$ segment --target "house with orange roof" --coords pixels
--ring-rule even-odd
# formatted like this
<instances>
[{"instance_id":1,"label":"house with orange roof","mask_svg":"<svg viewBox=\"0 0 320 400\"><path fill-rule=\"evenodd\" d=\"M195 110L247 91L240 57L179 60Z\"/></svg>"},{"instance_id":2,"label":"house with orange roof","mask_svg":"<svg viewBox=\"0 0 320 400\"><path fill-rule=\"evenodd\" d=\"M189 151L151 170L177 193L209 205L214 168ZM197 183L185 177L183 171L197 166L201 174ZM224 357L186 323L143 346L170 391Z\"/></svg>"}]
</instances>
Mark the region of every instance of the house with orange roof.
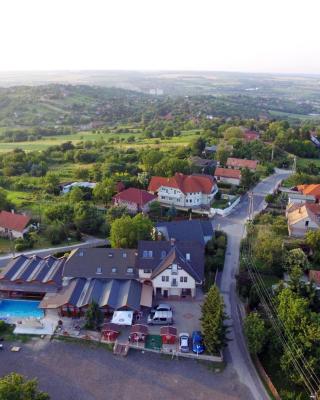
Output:
<instances>
[{"instance_id":1,"label":"house with orange roof","mask_svg":"<svg viewBox=\"0 0 320 400\"><path fill-rule=\"evenodd\" d=\"M229 157L227 160L227 164L226 164L228 168L238 169L247 168L252 171L255 172L258 164L258 161L256 160L252 160L235 158Z\"/></svg>"},{"instance_id":2,"label":"house with orange roof","mask_svg":"<svg viewBox=\"0 0 320 400\"><path fill-rule=\"evenodd\" d=\"M237 186L239 186L241 181L241 171L237 169L223 168L217 167L219 168L216 168L214 176L217 181L218 182L222 182Z\"/></svg>"},{"instance_id":3,"label":"house with orange roof","mask_svg":"<svg viewBox=\"0 0 320 400\"><path fill-rule=\"evenodd\" d=\"M289 236L296 237L304 237L308 230L316 230L320 229L320 204L308 203L303 204L295 203L293 204L291 203L287 206L286 213L288 224Z\"/></svg>"},{"instance_id":4,"label":"house with orange roof","mask_svg":"<svg viewBox=\"0 0 320 400\"><path fill-rule=\"evenodd\" d=\"M174 177L162 177L156 176L151 178L148 189L148 191L158 196L158 201L162 204L167 205L171 205L189 208L201 208L205 206L210 206L215 194L219 191L216 182L213 176L196 174L190 175L185 175L181 173L175 173Z\"/></svg>"},{"instance_id":5,"label":"house with orange roof","mask_svg":"<svg viewBox=\"0 0 320 400\"><path fill-rule=\"evenodd\" d=\"M303 185L299 185L297 186L297 190L301 193L305 195L314 196L317 203L319 203L320 199L320 184L305 184Z\"/></svg>"},{"instance_id":6,"label":"house with orange roof","mask_svg":"<svg viewBox=\"0 0 320 400\"><path fill-rule=\"evenodd\" d=\"M10 212L6 211L0 211L0 236L16 238L22 238L29 228L30 221L30 217L22 214L14 213L14 211Z\"/></svg>"}]
</instances>

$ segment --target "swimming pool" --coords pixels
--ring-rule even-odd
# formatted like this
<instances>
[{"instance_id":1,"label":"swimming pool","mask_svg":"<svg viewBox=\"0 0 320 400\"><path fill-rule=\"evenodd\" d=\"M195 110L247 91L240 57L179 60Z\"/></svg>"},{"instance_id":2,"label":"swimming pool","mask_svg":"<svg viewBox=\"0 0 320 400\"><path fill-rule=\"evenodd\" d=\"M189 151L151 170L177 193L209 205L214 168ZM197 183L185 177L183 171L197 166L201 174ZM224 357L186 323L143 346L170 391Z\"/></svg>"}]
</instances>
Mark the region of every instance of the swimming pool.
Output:
<instances>
[{"instance_id":1,"label":"swimming pool","mask_svg":"<svg viewBox=\"0 0 320 400\"><path fill-rule=\"evenodd\" d=\"M38 318L42 318L44 315L44 311L37 307L40 303L40 301L24 300L13 300L5 299L0 301L0 319L13 318L25 318L29 317Z\"/></svg>"}]
</instances>

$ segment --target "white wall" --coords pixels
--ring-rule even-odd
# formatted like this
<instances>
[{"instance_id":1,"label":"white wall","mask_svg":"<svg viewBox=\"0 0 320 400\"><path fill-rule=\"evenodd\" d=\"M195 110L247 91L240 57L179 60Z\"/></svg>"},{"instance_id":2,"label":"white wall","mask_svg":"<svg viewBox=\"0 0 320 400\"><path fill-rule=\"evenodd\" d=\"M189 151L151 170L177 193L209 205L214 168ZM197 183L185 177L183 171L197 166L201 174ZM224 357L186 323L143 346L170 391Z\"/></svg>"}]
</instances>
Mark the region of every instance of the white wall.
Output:
<instances>
[{"instance_id":1,"label":"white wall","mask_svg":"<svg viewBox=\"0 0 320 400\"><path fill-rule=\"evenodd\" d=\"M219 190L215 184L212 194L205 194L201 192L183 193L178 189L167 187L161 186L158 191L158 198L159 202L169 204L173 204L178 206L189 207L195 206L206 205L210 204L215 194Z\"/></svg>"},{"instance_id":2,"label":"white wall","mask_svg":"<svg viewBox=\"0 0 320 400\"><path fill-rule=\"evenodd\" d=\"M172 274L172 269L167 269L157 276L152 280L154 289L154 292L156 292L156 288L161 288L163 294L163 289L168 290L169 295L176 295L181 293L181 289L191 289L193 294L195 293L196 283L193 277L184 270L180 269L177 270L177 274ZM162 276L168 276L170 281L162 281ZM187 277L187 282L180 282L180 277ZM177 282L177 286L172 286L172 279L175 278Z\"/></svg>"}]
</instances>

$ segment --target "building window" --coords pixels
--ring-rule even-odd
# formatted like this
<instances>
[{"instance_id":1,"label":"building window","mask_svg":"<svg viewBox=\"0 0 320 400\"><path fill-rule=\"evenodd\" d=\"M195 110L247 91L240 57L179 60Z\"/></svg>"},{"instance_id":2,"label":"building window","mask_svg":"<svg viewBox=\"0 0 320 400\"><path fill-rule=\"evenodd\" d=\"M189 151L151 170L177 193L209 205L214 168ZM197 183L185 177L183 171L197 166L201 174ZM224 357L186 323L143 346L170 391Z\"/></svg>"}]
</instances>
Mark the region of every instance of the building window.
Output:
<instances>
[{"instance_id":1,"label":"building window","mask_svg":"<svg viewBox=\"0 0 320 400\"><path fill-rule=\"evenodd\" d=\"M161 259L164 259L166 256L166 251L161 251Z\"/></svg>"},{"instance_id":2,"label":"building window","mask_svg":"<svg viewBox=\"0 0 320 400\"><path fill-rule=\"evenodd\" d=\"M142 271L146 274L148 274L152 272L151 269L145 269Z\"/></svg>"},{"instance_id":3,"label":"building window","mask_svg":"<svg viewBox=\"0 0 320 400\"><path fill-rule=\"evenodd\" d=\"M185 277L187 276L183 277L185 284L187 281L187 277Z\"/></svg>"},{"instance_id":4,"label":"building window","mask_svg":"<svg viewBox=\"0 0 320 400\"><path fill-rule=\"evenodd\" d=\"M116 273L117 272L117 268L116 267L112 267L112 268L111 272L114 273Z\"/></svg>"},{"instance_id":5,"label":"building window","mask_svg":"<svg viewBox=\"0 0 320 400\"><path fill-rule=\"evenodd\" d=\"M153 253L152 251L144 250L143 253L143 258L151 258L153 257Z\"/></svg>"},{"instance_id":6,"label":"building window","mask_svg":"<svg viewBox=\"0 0 320 400\"><path fill-rule=\"evenodd\" d=\"M190 261L190 257L191 259L190 254L191 253L186 253L186 260L189 261Z\"/></svg>"},{"instance_id":7,"label":"building window","mask_svg":"<svg viewBox=\"0 0 320 400\"><path fill-rule=\"evenodd\" d=\"M132 267L128 267L127 269L127 273L133 273L133 268Z\"/></svg>"},{"instance_id":8,"label":"building window","mask_svg":"<svg viewBox=\"0 0 320 400\"><path fill-rule=\"evenodd\" d=\"M183 282L183 277L181 275L180 280L180 282Z\"/></svg>"},{"instance_id":9,"label":"building window","mask_svg":"<svg viewBox=\"0 0 320 400\"><path fill-rule=\"evenodd\" d=\"M96 272L96 274L101 274L102 272L102 268L101 267L97 267Z\"/></svg>"},{"instance_id":10,"label":"building window","mask_svg":"<svg viewBox=\"0 0 320 400\"><path fill-rule=\"evenodd\" d=\"M309 220L305 221L305 226L308 227L309 225L309 221L307 221Z\"/></svg>"},{"instance_id":11,"label":"building window","mask_svg":"<svg viewBox=\"0 0 320 400\"><path fill-rule=\"evenodd\" d=\"M172 274L177 274L177 264L172 264Z\"/></svg>"},{"instance_id":12,"label":"building window","mask_svg":"<svg viewBox=\"0 0 320 400\"><path fill-rule=\"evenodd\" d=\"M127 253L123 253L122 256L123 258L127 258Z\"/></svg>"},{"instance_id":13,"label":"building window","mask_svg":"<svg viewBox=\"0 0 320 400\"><path fill-rule=\"evenodd\" d=\"M162 276L162 282L168 282L169 280L169 276Z\"/></svg>"}]
</instances>

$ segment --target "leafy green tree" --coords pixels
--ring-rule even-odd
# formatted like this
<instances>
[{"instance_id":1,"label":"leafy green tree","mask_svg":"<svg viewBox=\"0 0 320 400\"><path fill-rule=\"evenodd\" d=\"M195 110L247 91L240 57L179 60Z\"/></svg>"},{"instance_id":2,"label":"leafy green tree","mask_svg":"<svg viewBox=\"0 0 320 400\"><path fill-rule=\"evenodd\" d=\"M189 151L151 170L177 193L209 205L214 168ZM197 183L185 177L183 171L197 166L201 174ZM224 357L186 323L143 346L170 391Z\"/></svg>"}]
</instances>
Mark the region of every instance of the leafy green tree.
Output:
<instances>
[{"instance_id":1,"label":"leafy green tree","mask_svg":"<svg viewBox=\"0 0 320 400\"><path fill-rule=\"evenodd\" d=\"M191 144L191 150L193 155L195 155L200 156L205 148L206 144L206 141L201 137L197 137L199 138L194 139Z\"/></svg>"},{"instance_id":2,"label":"leafy green tree","mask_svg":"<svg viewBox=\"0 0 320 400\"><path fill-rule=\"evenodd\" d=\"M93 301L88 307L88 308L85 315L85 321L86 319L85 325L86 329L90 329L97 330L99 329L101 324L103 321L103 314L99 307L97 303Z\"/></svg>"},{"instance_id":3,"label":"leafy green tree","mask_svg":"<svg viewBox=\"0 0 320 400\"><path fill-rule=\"evenodd\" d=\"M266 330L265 323L257 312L252 312L245 318L244 325L244 332L247 339L248 347L251 354L259 354L262 350L266 340L266 336L267 332Z\"/></svg>"},{"instance_id":4,"label":"leafy green tree","mask_svg":"<svg viewBox=\"0 0 320 400\"><path fill-rule=\"evenodd\" d=\"M49 400L50 398L48 394L39 390L38 387L38 383L36 379L30 380L26 380L23 376L16 373L12 373L8 375L0 378L0 399L3 400Z\"/></svg>"},{"instance_id":5,"label":"leafy green tree","mask_svg":"<svg viewBox=\"0 0 320 400\"><path fill-rule=\"evenodd\" d=\"M227 141L228 140L236 138L243 138L243 131L238 127L230 127L226 129L224 133L224 137Z\"/></svg>"},{"instance_id":6,"label":"leafy green tree","mask_svg":"<svg viewBox=\"0 0 320 400\"><path fill-rule=\"evenodd\" d=\"M76 204L83 200L84 194L81 188L79 187L74 187L69 193L69 199L71 203L72 204Z\"/></svg>"},{"instance_id":7,"label":"leafy green tree","mask_svg":"<svg viewBox=\"0 0 320 400\"><path fill-rule=\"evenodd\" d=\"M55 220L49 224L47 227L45 231L45 235L53 245L59 244L65 240L66 240L68 231L65 225L60 221Z\"/></svg>"},{"instance_id":8,"label":"leafy green tree","mask_svg":"<svg viewBox=\"0 0 320 400\"><path fill-rule=\"evenodd\" d=\"M161 215L161 207L160 203L161 202L155 201L151 203L149 207L150 214L154 215L152 216L160 217Z\"/></svg>"},{"instance_id":9,"label":"leafy green tree","mask_svg":"<svg viewBox=\"0 0 320 400\"><path fill-rule=\"evenodd\" d=\"M285 256L284 265L285 265L285 269L290 273L294 267L298 267L299 268L303 271L309 269L309 264L308 259L306 255L301 248L296 248L287 252Z\"/></svg>"},{"instance_id":10,"label":"leafy green tree","mask_svg":"<svg viewBox=\"0 0 320 400\"><path fill-rule=\"evenodd\" d=\"M103 222L103 218L95 206L86 202L82 201L76 204L74 208L74 223L78 229L82 232L86 233L93 234L98 232Z\"/></svg>"},{"instance_id":11,"label":"leafy green tree","mask_svg":"<svg viewBox=\"0 0 320 400\"><path fill-rule=\"evenodd\" d=\"M98 183L93 190L93 196L95 201L97 202L101 201L105 204L109 203L111 201L112 197L115 193L115 182L110 178L105 178L102 182Z\"/></svg>"},{"instance_id":12,"label":"leafy green tree","mask_svg":"<svg viewBox=\"0 0 320 400\"><path fill-rule=\"evenodd\" d=\"M258 180L258 179L255 173L247 168L243 168L241 171L241 180L240 184L243 188L248 189L254 185Z\"/></svg>"},{"instance_id":13,"label":"leafy green tree","mask_svg":"<svg viewBox=\"0 0 320 400\"><path fill-rule=\"evenodd\" d=\"M0 210L10 210L11 206L12 206L10 202L7 198L7 195L5 191L1 187L0 189Z\"/></svg>"},{"instance_id":14,"label":"leafy green tree","mask_svg":"<svg viewBox=\"0 0 320 400\"><path fill-rule=\"evenodd\" d=\"M58 175L53 172L48 172L44 179L45 179L45 183L46 191L49 193L58 194L59 192L59 185L60 181Z\"/></svg>"},{"instance_id":15,"label":"leafy green tree","mask_svg":"<svg viewBox=\"0 0 320 400\"><path fill-rule=\"evenodd\" d=\"M203 304L201 308L202 311L202 315L200 319L201 323L202 330L204 337L204 343L207 350L209 354L216 354L226 345L227 341L227 328L225 324L227 317L224 310L224 303L222 298L216 285L213 285L209 290Z\"/></svg>"},{"instance_id":16,"label":"leafy green tree","mask_svg":"<svg viewBox=\"0 0 320 400\"><path fill-rule=\"evenodd\" d=\"M128 216L129 214L127 207L123 206L112 206L107 210L106 219L108 225L111 225L113 221L123 216Z\"/></svg>"},{"instance_id":17,"label":"leafy green tree","mask_svg":"<svg viewBox=\"0 0 320 400\"><path fill-rule=\"evenodd\" d=\"M320 318L319 314L311 311L309 305L309 300L301 297L289 287L281 290L277 297L277 313L284 326L284 331L286 336L290 335L294 341L299 352L299 358L303 355L309 365L314 371L318 377L320 372L319 355L320 327ZM301 376L294 368L292 362L292 350L286 348L281 358L281 368L286 375L295 383L302 383Z\"/></svg>"},{"instance_id":18,"label":"leafy green tree","mask_svg":"<svg viewBox=\"0 0 320 400\"><path fill-rule=\"evenodd\" d=\"M110 239L112 247L116 248L120 247L125 248L136 248L139 240L147 240L151 239L153 225L150 219L142 214L138 214L132 218L127 215L121 217L112 222L111 227L110 235Z\"/></svg>"},{"instance_id":19,"label":"leafy green tree","mask_svg":"<svg viewBox=\"0 0 320 400\"><path fill-rule=\"evenodd\" d=\"M311 249L313 253L312 256L313 261L317 263L320 262L320 230L313 231L309 230L306 234L306 243Z\"/></svg>"},{"instance_id":20,"label":"leafy green tree","mask_svg":"<svg viewBox=\"0 0 320 400\"><path fill-rule=\"evenodd\" d=\"M88 168L77 168L74 173L75 178L79 180L87 181L89 178L89 172Z\"/></svg>"},{"instance_id":21,"label":"leafy green tree","mask_svg":"<svg viewBox=\"0 0 320 400\"><path fill-rule=\"evenodd\" d=\"M231 155L231 151L226 147L222 145L219 145L216 152L215 157L216 160L219 161L222 166L226 165L227 161L227 160Z\"/></svg>"},{"instance_id":22,"label":"leafy green tree","mask_svg":"<svg viewBox=\"0 0 320 400\"><path fill-rule=\"evenodd\" d=\"M71 204L65 203L58 203L46 207L44 211L44 215L47 222L47 223L51 223L53 221L60 221L66 224L70 223L73 219L74 214L73 207Z\"/></svg>"},{"instance_id":23,"label":"leafy green tree","mask_svg":"<svg viewBox=\"0 0 320 400\"><path fill-rule=\"evenodd\" d=\"M143 151L141 158L144 168L145 171L152 173L156 164L159 163L163 156L162 152L155 150L148 150L144 152Z\"/></svg>"}]
</instances>

